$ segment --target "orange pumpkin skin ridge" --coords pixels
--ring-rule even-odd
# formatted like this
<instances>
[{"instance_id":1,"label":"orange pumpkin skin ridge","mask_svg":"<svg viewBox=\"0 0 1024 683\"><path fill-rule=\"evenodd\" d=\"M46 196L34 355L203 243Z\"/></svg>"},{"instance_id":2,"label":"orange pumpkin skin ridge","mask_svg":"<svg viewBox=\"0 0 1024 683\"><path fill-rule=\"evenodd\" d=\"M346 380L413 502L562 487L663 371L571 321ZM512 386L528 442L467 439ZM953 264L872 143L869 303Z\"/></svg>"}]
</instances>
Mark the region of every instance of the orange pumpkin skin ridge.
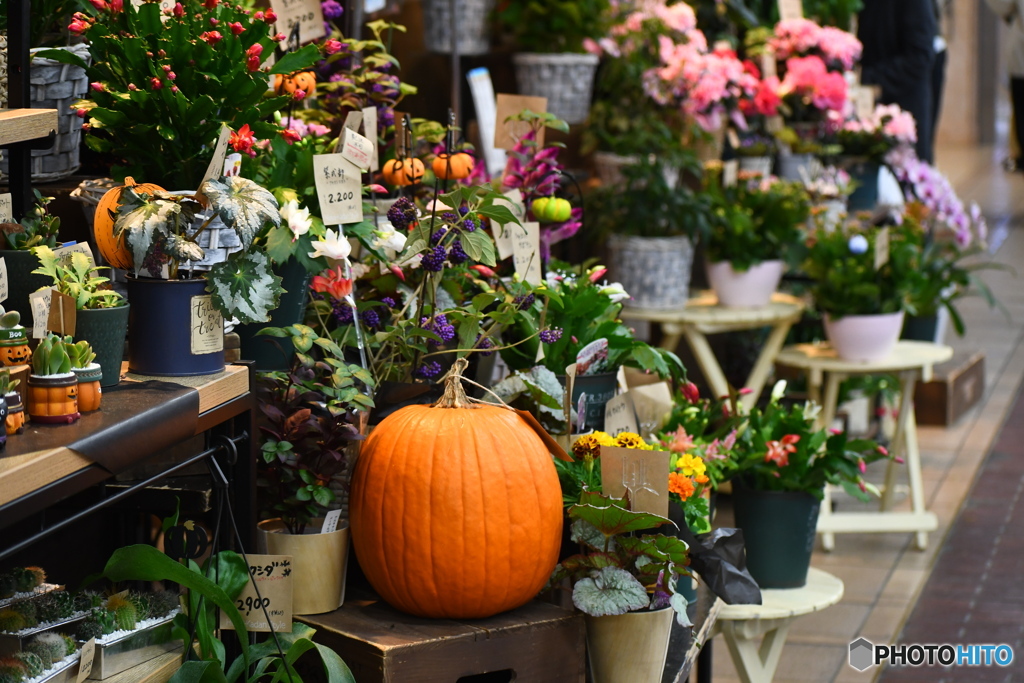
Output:
<instances>
[{"instance_id":1,"label":"orange pumpkin skin ridge","mask_svg":"<svg viewBox=\"0 0 1024 683\"><path fill-rule=\"evenodd\" d=\"M408 613L431 618L484 618L519 606L534 598L547 580L557 562L562 530L562 501L557 475L549 452L535 432L513 412L498 407L448 408L409 406L384 419L364 444L353 476L351 514L353 544L360 563L373 587L393 606Z\"/></svg>"}]
</instances>

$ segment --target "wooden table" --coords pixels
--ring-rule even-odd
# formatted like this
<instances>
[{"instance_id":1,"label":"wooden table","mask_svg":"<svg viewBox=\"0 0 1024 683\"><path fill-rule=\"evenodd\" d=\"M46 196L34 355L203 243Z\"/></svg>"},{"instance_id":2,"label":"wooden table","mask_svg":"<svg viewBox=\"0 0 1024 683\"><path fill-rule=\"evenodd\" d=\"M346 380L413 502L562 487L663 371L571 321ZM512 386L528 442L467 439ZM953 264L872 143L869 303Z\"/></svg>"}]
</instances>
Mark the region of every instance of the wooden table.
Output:
<instances>
[{"instance_id":1,"label":"wooden table","mask_svg":"<svg viewBox=\"0 0 1024 683\"><path fill-rule=\"evenodd\" d=\"M728 308L719 305L714 292L706 292L689 300L684 308L665 310L623 309L622 318L660 323L664 336L661 347L674 351L682 338L686 338L712 391L719 397L729 395L729 386L721 367L705 335L754 329L772 326L772 332L764 345L745 385L751 391L740 399L743 409L748 410L756 403L773 367L775 357L783 345L792 325L801 318L805 305L799 298L776 292L767 306L760 308Z\"/></svg>"},{"instance_id":2,"label":"wooden table","mask_svg":"<svg viewBox=\"0 0 1024 683\"><path fill-rule=\"evenodd\" d=\"M829 427L836 416L840 383L852 375L895 374L899 377L901 399L897 423L878 512L832 513L829 487L822 505L817 528L826 551L834 548L834 534L860 532L916 532L916 546L923 550L927 544L927 532L937 529L937 517L925 508L920 458L913 404L914 388L917 380L930 381L935 366L952 358L954 352L950 347L927 342L899 341L888 358L870 362L841 361L827 343L795 345L782 350L776 359L778 364L803 370L807 373L809 396L822 405L818 427ZM894 512L890 510L895 487L896 459L903 454L908 475L911 506L911 512ZM824 379L825 383L824 397L820 394Z\"/></svg>"},{"instance_id":3,"label":"wooden table","mask_svg":"<svg viewBox=\"0 0 1024 683\"><path fill-rule=\"evenodd\" d=\"M835 576L812 567L809 571L807 583L804 587L792 589L762 589L762 605L722 605L718 612L714 633L723 635L740 679L744 683L767 683L773 679L791 624L797 617L822 610L840 601L844 592L843 582Z\"/></svg>"}]
</instances>

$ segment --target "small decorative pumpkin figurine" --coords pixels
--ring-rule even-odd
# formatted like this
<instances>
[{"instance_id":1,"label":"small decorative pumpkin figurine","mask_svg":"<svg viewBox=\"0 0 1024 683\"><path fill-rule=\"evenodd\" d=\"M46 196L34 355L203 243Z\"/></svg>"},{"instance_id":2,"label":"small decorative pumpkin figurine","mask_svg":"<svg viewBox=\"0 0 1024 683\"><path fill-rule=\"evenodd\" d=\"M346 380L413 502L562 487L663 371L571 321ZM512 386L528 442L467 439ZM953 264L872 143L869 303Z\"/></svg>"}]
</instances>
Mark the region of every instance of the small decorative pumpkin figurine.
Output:
<instances>
[{"instance_id":1,"label":"small decorative pumpkin figurine","mask_svg":"<svg viewBox=\"0 0 1024 683\"><path fill-rule=\"evenodd\" d=\"M96 208L93 229L94 236L98 250L108 264L114 267L130 271L134 267L131 249L127 246L124 233L115 237L114 229L115 217L121 202L121 195L128 187L139 194L149 194L166 191L162 187L152 184L136 184L132 177L126 177L124 186L115 187L104 194Z\"/></svg>"},{"instance_id":2,"label":"small decorative pumpkin figurine","mask_svg":"<svg viewBox=\"0 0 1024 683\"><path fill-rule=\"evenodd\" d=\"M28 335L24 327L20 325L20 313L16 311L4 312L4 308L0 307L0 365L7 366L21 365L29 363L32 355L28 342Z\"/></svg>"},{"instance_id":3,"label":"small decorative pumpkin figurine","mask_svg":"<svg viewBox=\"0 0 1024 683\"><path fill-rule=\"evenodd\" d=\"M292 94L297 90L302 90L307 96L312 96L315 92L317 82L315 73L312 71L299 71L287 76L280 74L274 75L274 91L276 95Z\"/></svg>"},{"instance_id":4,"label":"small decorative pumpkin figurine","mask_svg":"<svg viewBox=\"0 0 1024 683\"><path fill-rule=\"evenodd\" d=\"M425 165L420 159L414 158L406 158L402 159L392 159L387 161L384 165L382 172L383 177L386 182L395 186L408 186L421 182L425 173Z\"/></svg>"},{"instance_id":5,"label":"small decorative pumpkin figurine","mask_svg":"<svg viewBox=\"0 0 1024 683\"><path fill-rule=\"evenodd\" d=\"M24 423L24 412L20 393L16 390L19 380L10 378L10 371L2 370L0 374L0 397L4 400L6 413L4 419L4 435L14 435L22 432Z\"/></svg>"},{"instance_id":6,"label":"small decorative pumpkin figurine","mask_svg":"<svg viewBox=\"0 0 1024 683\"><path fill-rule=\"evenodd\" d=\"M28 415L34 422L49 423L73 423L81 417L77 405L78 381L71 369L71 361L62 339L58 336L51 333L41 341L32 358L33 373L28 378Z\"/></svg>"},{"instance_id":7,"label":"small decorative pumpkin figurine","mask_svg":"<svg viewBox=\"0 0 1024 683\"><path fill-rule=\"evenodd\" d=\"M102 370L99 364L94 362L96 355L88 342L83 340L76 343L68 335L64 340L64 345L71 362L71 370L75 374L78 385L78 408L81 413L99 410L102 396L102 390L100 384L102 377Z\"/></svg>"},{"instance_id":8,"label":"small decorative pumpkin figurine","mask_svg":"<svg viewBox=\"0 0 1024 683\"><path fill-rule=\"evenodd\" d=\"M468 177L472 172L475 165L475 161L472 156L465 152L459 152L452 155L445 153L438 154L432 162L432 170L437 177L445 180L452 179L463 179Z\"/></svg>"},{"instance_id":9,"label":"small decorative pumpkin figurine","mask_svg":"<svg viewBox=\"0 0 1024 683\"><path fill-rule=\"evenodd\" d=\"M6 420L9 412L5 396L0 395L0 419L6 425ZM4 450L6 446L7 436L6 427L5 429L0 431L0 453Z\"/></svg>"},{"instance_id":10,"label":"small decorative pumpkin figurine","mask_svg":"<svg viewBox=\"0 0 1024 683\"><path fill-rule=\"evenodd\" d=\"M461 374L469 364L460 358L445 379L445 394L434 406L416 405L404 407L385 418L363 444L351 485L350 516L352 541L362 567L374 589L393 607L415 615L436 618L483 618L517 607L533 599L547 581L558 560L563 519L561 490L550 451L536 431L511 408L472 402L463 391Z\"/></svg>"}]
</instances>

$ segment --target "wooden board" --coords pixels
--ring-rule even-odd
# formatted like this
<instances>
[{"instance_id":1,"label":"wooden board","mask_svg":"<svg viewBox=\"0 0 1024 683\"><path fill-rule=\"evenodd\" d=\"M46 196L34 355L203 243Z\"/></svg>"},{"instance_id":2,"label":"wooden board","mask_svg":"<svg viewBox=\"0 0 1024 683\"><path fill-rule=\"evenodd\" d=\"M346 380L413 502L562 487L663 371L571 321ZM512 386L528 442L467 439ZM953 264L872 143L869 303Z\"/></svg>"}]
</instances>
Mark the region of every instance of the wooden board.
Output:
<instances>
[{"instance_id":1,"label":"wooden board","mask_svg":"<svg viewBox=\"0 0 1024 683\"><path fill-rule=\"evenodd\" d=\"M104 683L166 683L181 666L182 653L176 651L161 655L106 679L104 679Z\"/></svg>"},{"instance_id":2,"label":"wooden board","mask_svg":"<svg viewBox=\"0 0 1024 683\"><path fill-rule=\"evenodd\" d=\"M55 131L58 126L58 112L54 109L1 109L0 114L0 145L6 145L18 142L46 137L51 131Z\"/></svg>"},{"instance_id":3,"label":"wooden board","mask_svg":"<svg viewBox=\"0 0 1024 683\"><path fill-rule=\"evenodd\" d=\"M935 367L933 381L918 384L914 401L916 418L919 425L949 426L953 424L980 400L985 391L985 372L984 353L978 352L957 352L952 360Z\"/></svg>"}]
</instances>

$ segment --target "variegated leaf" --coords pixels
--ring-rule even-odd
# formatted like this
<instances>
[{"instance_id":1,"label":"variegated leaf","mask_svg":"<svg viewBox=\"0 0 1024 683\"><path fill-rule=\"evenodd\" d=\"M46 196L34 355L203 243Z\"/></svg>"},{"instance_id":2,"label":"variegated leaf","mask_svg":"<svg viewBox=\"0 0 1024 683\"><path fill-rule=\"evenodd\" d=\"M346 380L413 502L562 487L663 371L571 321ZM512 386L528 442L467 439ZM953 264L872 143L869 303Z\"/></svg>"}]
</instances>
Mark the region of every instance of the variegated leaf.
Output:
<instances>
[{"instance_id":1,"label":"variegated leaf","mask_svg":"<svg viewBox=\"0 0 1024 683\"><path fill-rule=\"evenodd\" d=\"M203 259L205 254L204 250L197 243L173 234L164 239L163 250L165 254L179 261L198 261Z\"/></svg>"},{"instance_id":2,"label":"variegated leaf","mask_svg":"<svg viewBox=\"0 0 1024 683\"><path fill-rule=\"evenodd\" d=\"M280 295L283 291L280 277L272 273L268 257L262 252L241 252L226 261L214 265L207 276L207 289L213 296L214 305L227 318L236 317L241 323L265 322L269 320L269 313L277 307Z\"/></svg>"},{"instance_id":3,"label":"variegated leaf","mask_svg":"<svg viewBox=\"0 0 1024 683\"><path fill-rule=\"evenodd\" d=\"M176 202L164 200L131 202L123 207L115 223L115 235L125 234L127 243L131 247L137 274L147 254L158 240L173 234L176 220L181 220L182 207Z\"/></svg>"},{"instance_id":4,"label":"variegated leaf","mask_svg":"<svg viewBox=\"0 0 1024 683\"><path fill-rule=\"evenodd\" d=\"M278 204L272 193L249 179L238 176L207 180L200 188L201 193L205 195L210 202L211 207L220 217L223 222L236 231L242 243L243 249L247 250L258 233L267 222L279 227L281 219Z\"/></svg>"}]
</instances>

